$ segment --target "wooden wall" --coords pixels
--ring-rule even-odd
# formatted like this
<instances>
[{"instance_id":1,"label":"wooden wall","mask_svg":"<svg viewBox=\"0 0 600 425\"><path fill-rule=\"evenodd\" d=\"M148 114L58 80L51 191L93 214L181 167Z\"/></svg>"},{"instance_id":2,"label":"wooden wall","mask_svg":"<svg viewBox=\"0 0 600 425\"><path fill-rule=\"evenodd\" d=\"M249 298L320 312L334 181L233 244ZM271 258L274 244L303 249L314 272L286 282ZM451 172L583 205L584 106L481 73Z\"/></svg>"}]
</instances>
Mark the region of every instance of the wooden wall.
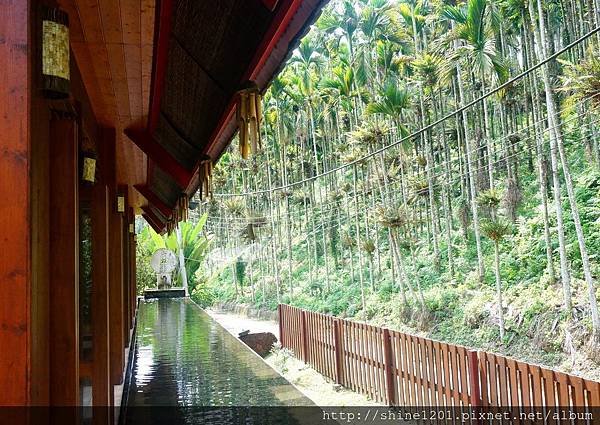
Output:
<instances>
[{"instance_id":1,"label":"wooden wall","mask_svg":"<svg viewBox=\"0 0 600 425\"><path fill-rule=\"evenodd\" d=\"M0 404L17 405L30 403L31 352L30 341L32 327L29 317L31 306L31 266L30 239L32 235L30 209L30 180L29 171L31 166L30 143L30 120L29 105L31 86L29 79L30 61L30 35L28 31L28 1L8 1L9 7L0 6L0 95L0 237L3 253L0 257L0 290L2 297L0 304L0 351Z\"/></svg>"},{"instance_id":2,"label":"wooden wall","mask_svg":"<svg viewBox=\"0 0 600 425\"><path fill-rule=\"evenodd\" d=\"M60 191L52 195L51 184L61 169L60 157L54 165L56 172L51 172L51 159L57 151L50 138L50 124L52 117L65 111L73 113L74 129L84 133L99 147L107 133L99 128L76 64L73 59L71 66L71 98L67 101L49 101L43 97L40 90L41 52L39 26L31 23L41 22L37 15L42 0L0 0L0 241L3 252L0 260L0 405L49 405L54 397L51 392L53 377L51 364L53 350L68 350L52 344L50 325L58 326L51 309L60 312L60 297L56 297L54 307L51 301L55 283L49 276L56 276L60 255L51 262L51 245L64 243L60 232L77 235L76 226L66 229L52 228L52 203L63 205L57 197ZM77 153L71 151L72 171L70 178L78 179ZM113 191L105 192L110 216L114 205L112 195L117 184L112 176ZM69 364L62 363L61 368L77 368L76 353L64 353L66 358L71 357ZM124 291L119 281L117 293L122 295ZM117 276L123 276L122 266L118 266ZM44 4L53 5L55 0L43 0ZM123 341L124 333L118 333L117 340ZM76 402L77 396L71 392L71 402ZM54 352L57 367L60 353ZM118 356L122 371L123 354ZM77 278L73 276L72 286L76 286ZM71 374L72 380L78 380L75 374ZM77 205L71 203L71 208L78 209ZM127 317L125 311L118 315ZM112 382L121 381L116 376ZM114 155L112 169L114 174Z\"/></svg>"}]
</instances>

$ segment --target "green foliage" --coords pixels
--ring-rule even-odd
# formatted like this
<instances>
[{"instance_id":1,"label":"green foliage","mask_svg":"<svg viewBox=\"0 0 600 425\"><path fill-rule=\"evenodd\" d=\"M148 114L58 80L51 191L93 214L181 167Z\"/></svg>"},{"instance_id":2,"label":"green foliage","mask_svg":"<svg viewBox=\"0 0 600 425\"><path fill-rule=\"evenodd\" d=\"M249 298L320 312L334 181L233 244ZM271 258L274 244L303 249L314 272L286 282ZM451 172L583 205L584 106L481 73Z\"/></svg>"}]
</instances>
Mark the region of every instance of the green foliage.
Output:
<instances>
[{"instance_id":1,"label":"green foliage","mask_svg":"<svg viewBox=\"0 0 600 425\"><path fill-rule=\"evenodd\" d=\"M245 274L246 268L246 264L242 259L238 257L235 262L235 275L238 285L243 286L244 284Z\"/></svg>"},{"instance_id":2,"label":"green foliage","mask_svg":"<svg viewBox=\"0 0 600 425\"><path fill-rule=\"evenodd\" d=\"M389 206L381 206L377 208L375 213L375 217L378 223L382 226L386 228L393 228L391 229L400 228L406 226L409 222L409 217L406 211L403 206Z\"/></svg>"},{"instance_id":3,"label":"green foliage","mask_svg":"<svg viewBox=\"0 0 600 425\"><path fill-rule=\"evenodd\" d=\"M432 313L437 320L444 319L453 313L456 309L460 300L459 296L453 288L444 288L437 291L425 300L425 304L430 313Z\"/></svg>"},{"instance_id":4,"label":"green foliage","mask_svg":"<svg viewBox=\"0 0 600 425\"><path fill-rule=\"evenodd\" d=\"M561 77L563 81L562 90L571 93L572 101L579 101L585 99L590 99L592 104L597 108L600 104L600 58L598 55L598 46L592 43L588 49L588 57L577 64L564 60L560 60L565 67L565 75Z\"/></svg>"},{"instance_id":5,"label":"green foliage","mask_svg":"<svg viewBox=\"0 0 600 425\"><path fill-rule=\"evenodd\" d=\"M157 279L154 271L150 265L150 259L153 253L142 243L140 243L143 234L138 234L138 240L136 262L137 293L139 295L143 295L146 289L155 288Z\"/></svg>"},{"instance_id":6,"label":"green foliage","mask_svg":"<svg viewBox=\"0 0 600 425\"><path fill-rule=\"evenodd\" d=\"M487 189L489 190L484 190L479 193L477 197L477 202L480 206L489 208L494 210L498 208L502 199L502 194L500 190L496 189Z\"/></svg>"},{"instance_id":7,"label":"green foliage","mask_svg":"<svg viewBox=\"0 0 600 425\"><path fill-rule=\"evenodd\" d=\"M481 222L481 229L483 234L495 242L499 242L507 235L511 233L512 224L502 217L487 219L483 219Z\"/></svg>"},{"instance_id":8,"label":"green foliage","mask_svg":"<svg viewBox=\"0 0 600 425\"><path fill-rule=\"evenodd\" d=\"M197 223L183 222L179 224L181 235L181 246L183 253L190 292L193 292L196 285L196 274L202 265L208 252L211 241L201 234L204 227L208 216L205 214L200 217ZM156 279L153 271L149 266L150 258L157 249L166 248L174 252L177 258L179 258L177 237L175 231L169 235L161 236L147 225L142 232L138 235L138 251L137 255L138 273L138 285L140 289L155 286ZM181 284L179 271L174 277L176 283Z\"/></svg>"},{"instance_id":9,"label":"green foliage","mask_svg":"<svg viewBox=\"0 0 600 425\"><path fill-rule=\"evenodd\" d=\"M578 349L590 335L589 302L565 172L569 168L585 242L594 277L600 273L600 137L594 124L597 120L598 63L596 40L592 37L579 46L549 63L552 85L565 87L554 94L560 122L550 125L542 72L531 73L481 101L475 99L544 58L535 33L538 13L521 0L472 0L432 2L395 0L332 0L265 96L264 148L252 161L243 162L232 148L215 171L224 193L251 193L204 204L214 220L211 230L229 258L214 282L207 278L202 289L219 300L243 302L274 310L280 301L312 310L369 321L447 341L553 364L565 362L569 354L562 351L567 329L578 328ZM549 24L545 32L552 47L568 45L591 24L564 12L556 1L541 0ZM576 320L565 313L562 299L555 195L559 195ZM561 193L553 194L549 127L557 127L564 143L565 165L559 158L558 171ZM496 262L505 306L506 338L499 346L496 287ZM590 2L578 0L572 4L586 16ZM554 276L550 276L547 264L547 247L553 256ZM244 268L236 259L243 249ZM542 208L545 187L547 218ZM540 185L538 172L546 174ZM463 113L453 112L467 104Z\"/></svg>"},{"instance_id":10,"label":"green foliage","mask_svg":"<svg viewBox=\"0 0 600 425\"><path fill-rule=\"evenodd\" d=\"M93 243L92 238L92 225L90 215L86 213L80 214L79 256L80 260L79 271L79 291L80 313L80 320L83 326L87 327L91 326L92 314L91 310L92 278L93 269L92 248Z\"/></svg>"},{"instance_id":11,"label":"green foliage","mask_svg":"<svg viewBox=\"0 0 600 425\"><path fill-rule=\"evenodd\" d=\"M191 293L191 298L199 305L204 308L212 306L215 300L215 295L211 288L207 285L200 282L196 286Z\"/></svg>"}]
</instances>

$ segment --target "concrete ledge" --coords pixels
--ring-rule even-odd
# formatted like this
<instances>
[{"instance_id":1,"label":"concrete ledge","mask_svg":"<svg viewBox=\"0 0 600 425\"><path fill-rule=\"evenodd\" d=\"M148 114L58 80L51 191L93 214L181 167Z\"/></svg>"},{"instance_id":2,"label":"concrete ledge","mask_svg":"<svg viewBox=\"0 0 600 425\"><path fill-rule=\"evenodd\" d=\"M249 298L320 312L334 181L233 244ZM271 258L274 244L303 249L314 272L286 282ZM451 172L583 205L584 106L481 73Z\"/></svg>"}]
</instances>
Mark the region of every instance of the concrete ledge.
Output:
<instances>
[{"instance_id":1,"label":"concrete ledge","mask_svg":"<svg viewBox=\"0 0 600 425\"><path fill-rule=\"evenodd\" d=\"M272 311L264 309L260 309L252 306L248 304L240 304L233 302L229 302L225 303L216 303L211 307L216 311L231 313L250 318L254 318L262 320L278 321L278 316L277 311Z\"/></svg>"},{"instance_id":2,"label":"concrete ledge","mask_svg":"<svg viewBox=\"0 0 600 425\"><path fill-rule=\"evenodd\" d=\"M181 298L185 297L185 290L182 288L173 288L169 289L153 289L144 291L144 299L165 298Z\"/></svg>"}]
</instances>

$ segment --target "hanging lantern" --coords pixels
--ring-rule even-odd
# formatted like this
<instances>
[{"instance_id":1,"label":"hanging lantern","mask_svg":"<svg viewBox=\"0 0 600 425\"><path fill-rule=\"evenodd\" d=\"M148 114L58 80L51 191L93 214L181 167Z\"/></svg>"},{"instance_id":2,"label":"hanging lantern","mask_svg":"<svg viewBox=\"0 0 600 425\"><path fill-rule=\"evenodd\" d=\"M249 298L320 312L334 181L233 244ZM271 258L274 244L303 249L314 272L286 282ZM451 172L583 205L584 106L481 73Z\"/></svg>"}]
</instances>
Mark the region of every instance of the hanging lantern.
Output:
<instances>
[{"instance_id":1,"label":"hanging lantern","mask_svg":"<svg viewBox=\"0 0 600 425\"><path fill-rule=\"evenodd\" d=\"M120 213L124 213L125 211L125 196L121 194L118 194L117 197L117 212Z\"/></svg>"},{"instance_id":2,"label":"hanging lantern","mask_svg":"<svg viewBox=\"0 0 600 425\"><path fill-rule=\"evenodd\" d=\"M209 160L203 164L203 185L204 193L207 198L212 196L212 174L213 166L212 161Z\"/></svg>"},{"instance_id":3,"label":"hanging lantern","mask_svg":"<svg viewBox=\"0 0 600 425\"><path fill-rule=\"evenodd\" d=\"M82 157L82 179L84 182L94 184L96 180L96 154L93 152L87 151L89 152L83 152Z\"/></svg>"},{"instance_id":4,"label":"hanging lantern","mask_svg":"<svg viewBox=\"0 0 600 425\"><path fill-rule=\"evenodd\" d=\"M199 176L199 196L201 200L205 197L212 198L213 193L212 190L212 181L213 163L210 157L206 156L200 161L198 174ZM189 210L189 199L187 203ZM241 127L240 128L240 132L242 132Z\"/></svg>"},{"instance_id":5,"label":"hanging lantern","mask_svg":"<svg viewBox=\"0 0 600 425\"><path fill-rule=\"evenodd\" d=\"M176 227L177 225L175 220L171 219L168 222L167 220L166 227L167 233L170 235Z\"/></svg>"},{"instance_id":6,"label":"hanging lantern","mask_svg":"<svg viewBox=\"0 0 600 425\"><path fill-rule=\"evenodd\" d=\"M248 159L251 153L256 153L261 145L261 135L260 128L262 117L262 101L260 93L256 85L251 82L251 87L238 92L238 102L236 110L239 133L239 144L241 155L243 159Z\"/></svg>"},{"instance_id":7,"label":"hanging lantern","mask_svg":"<svg viewBox=\"0 0 600 425\"><path fill-rule=\"evenodd\" d=\"M187 221L189 217L189 211L188 213L189 206L189 202L187 194L182 194L178 201L178 208L180 212L179 214L181 219L181 221Z\"/></svg>"},{"instance_id":8,"label":"hanging lantern","mask_svg":"<svg viewBox=\"0 0 600 425\"><path fill-rule=\"evenodd\" d=\"M46 97L53 99L63 99L68 97L70 92L70 53L69 30L69 21L67 13L57 8L44 8L42 15L42 89Z\"/></svg>"}]
</instances>

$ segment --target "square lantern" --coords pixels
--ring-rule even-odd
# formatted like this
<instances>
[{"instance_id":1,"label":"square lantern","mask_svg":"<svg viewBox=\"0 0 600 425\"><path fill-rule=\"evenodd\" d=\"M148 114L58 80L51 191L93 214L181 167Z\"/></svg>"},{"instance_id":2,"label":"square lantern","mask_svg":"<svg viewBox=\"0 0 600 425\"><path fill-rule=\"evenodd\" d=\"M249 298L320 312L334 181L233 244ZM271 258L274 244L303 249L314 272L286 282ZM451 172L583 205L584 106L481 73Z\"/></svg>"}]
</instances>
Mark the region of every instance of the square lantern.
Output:
<instances>
[{"instance_id":1,"label":"square lantern","mask_svg":"<svg viewBox=\"0 0 600 425\"><path fill-rule=\"evenodd\" d=\"M117 212L120 213L124 213L125 211L125 196L121 194L117 195Z\"/></svg>"},{"instance_id":2,"label":"square lantern","mask_svg":"<svg viewBox=\"0 0 600 425\"><path fill-rule=\"evenodd\" d=\"M94 184L96 180L96 154L93 152L83 152L82 157L82 179L84 183Z\"/></svg>"},{"instance_id":3,"label":"square lantern","mask_svg":"<svg viewBox=\"0 0 600 425\"><path fill-rule=\"evenodd\" d=\"M70 57L69 24L68 14L60 9L56 8L45 7L42 12L42 89L46 97L53 99L61 99L68 98L70 91Z\"/></svg>"}]
</instances>

